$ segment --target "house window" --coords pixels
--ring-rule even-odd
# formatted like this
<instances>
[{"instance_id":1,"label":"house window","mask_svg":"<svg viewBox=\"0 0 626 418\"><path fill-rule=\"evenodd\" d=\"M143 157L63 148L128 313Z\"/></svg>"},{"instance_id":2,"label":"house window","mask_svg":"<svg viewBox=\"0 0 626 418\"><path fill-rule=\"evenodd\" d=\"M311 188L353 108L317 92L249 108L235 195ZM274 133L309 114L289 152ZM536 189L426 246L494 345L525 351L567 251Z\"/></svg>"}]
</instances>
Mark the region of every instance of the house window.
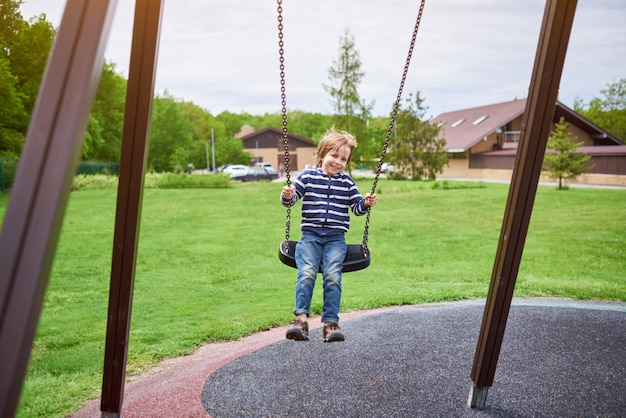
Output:
<instances>
[{"instance_id":1,"label":"house window","mask_svg":"<svg viewBox=\"0 0 626 418\"><path fill-rule=\"evenodd\" d=\"M450 126L453 128L454 128L462 124L465 120L463 117L462 119L460 119L455 122Z\"/></svg>"},{"instance_id":2,"label":"house window","mask_svg":"<svg viewBox=\"0 0 626 418\"><path fill-rule=\"evenodd\" d=\"M513 143L519 143L520 138L521 134L521 131L507 131L503 133L503 140L500 142Z\"/></svg>"},{"instance_id":3,"label":"house window","mask_svg":"<svg viewBox=\"0 0 626 418\"><path fill-rule=\"evenodd\" d=\"M488 118L488 115L483 115L477 119L472 123L474 126L479 124L484 121L484 120Z\"/></svg>"}]
</instances>

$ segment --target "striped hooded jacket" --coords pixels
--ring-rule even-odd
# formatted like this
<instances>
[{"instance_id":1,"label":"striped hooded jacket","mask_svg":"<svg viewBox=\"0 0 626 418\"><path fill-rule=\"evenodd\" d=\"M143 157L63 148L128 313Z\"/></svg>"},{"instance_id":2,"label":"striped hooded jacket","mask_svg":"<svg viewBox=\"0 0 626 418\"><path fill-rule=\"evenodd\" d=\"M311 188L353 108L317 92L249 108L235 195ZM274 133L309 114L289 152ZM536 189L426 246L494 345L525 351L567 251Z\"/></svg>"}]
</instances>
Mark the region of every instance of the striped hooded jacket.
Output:
<instances>
[{"instance_id":1,"label":"striped hooded jacket","mask_svg":"<svg viewBox=\"0 0 626 418\"><path fill-rule=\"evenodd\" d=\"M311 231L322 235L334 232L345 232L349 231L350 221L348 209L349 207L356 216L364 215L367 211L364 198L359 192L354 180L348 175L343 173L330 177L324 173L320 167L303 171L294 182L295 192L290 201L286 200L281 196L282 204L287 207L294 205L298 200L302 199L302 218L301 227L302 231Z\"/></svg>"}]
</instances>

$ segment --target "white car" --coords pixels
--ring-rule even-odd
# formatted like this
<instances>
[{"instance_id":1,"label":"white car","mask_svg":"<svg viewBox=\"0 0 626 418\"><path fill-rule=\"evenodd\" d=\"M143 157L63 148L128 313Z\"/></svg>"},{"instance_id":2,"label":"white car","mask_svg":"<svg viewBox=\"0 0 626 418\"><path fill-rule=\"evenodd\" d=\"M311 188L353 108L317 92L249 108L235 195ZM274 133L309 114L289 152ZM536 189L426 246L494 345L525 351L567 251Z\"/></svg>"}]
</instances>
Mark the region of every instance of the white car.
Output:
<instances>
[{"instance_id":1,"label":"white car","mask_svg":"<svg viewBox=\"0 0 626 418\"><path fill-rule=\"evenodd\" d=\"M248 169L246 166L238 164L233 164L235 165L227 165L223 170L223 172L229 174L230 177L233 178L246 175L248 171Z\"/></svg>"},{"instance_id":2,"label":"white car","mask_svg":"<svg viewBox=\"0 0 626 418\"><path fill-rule=\"evenodd\" d=\"M271 163L263 162L257 162L256 164L255 162L255 167L262 167L266 169L271 173L277 173L277 172L274 167Z\"/></svg>"},{"instance_id":3,"label":"white car","mask_svg":"<svg viewBox=\"0 0 626 418\"><path fill-rule=\"evenodd\" d=\"M397 172L397 167L389 163L383 163L381 166L381 172L384 173L390 173Z\"/></svg>"}]
</instances>

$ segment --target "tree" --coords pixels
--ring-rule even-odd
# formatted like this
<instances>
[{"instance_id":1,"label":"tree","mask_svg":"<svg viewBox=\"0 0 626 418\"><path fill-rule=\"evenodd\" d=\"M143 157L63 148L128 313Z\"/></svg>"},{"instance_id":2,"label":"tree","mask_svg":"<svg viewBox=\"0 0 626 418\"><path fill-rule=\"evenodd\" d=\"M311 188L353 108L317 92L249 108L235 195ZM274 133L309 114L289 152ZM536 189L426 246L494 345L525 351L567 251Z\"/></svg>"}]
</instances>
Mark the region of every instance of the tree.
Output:
<instances>
[{"instance_id":1,"label":"tree","mask_svg":"<svg viewBox=\"0 0 626 418\"><path fill-rule=\"evenodd\" d=\"M0 45L2 49L0 52L5 57L9 55L11 51L11 40L15 38L16 34L19 32L21 27L24 23L23 19L19 11L20 7L23 2L22 0L0 0Z\"/></svg>"},{"instance_id":2,"label":"tree","mask_svg":"<svg viewBox=\"0 0 626 418\"><path fill-rule=\"evenodd\" d=\"M0 157L17 158L21 151L23 144L24 132L21 125L15 121L23 120L26 115L20 93L17 88L17 78L10 73L8 60L0 55L0 101L2 104L0 107Z\"/></svg>"},{"instance_id":3,"label":"tree","mask_svg":"<svg viewBox=\"0 0 626 418\"><path fill-rule=\"evenodd\" d=\"M560 191L563 187L563 179L574 179L579 175L588 171L588 165L590 157L584 153L575 151L584 142L575 142L577 138L572 135L569 129L569 125L562 116L548 138L547 148L554 152L547 152L544 158L543 170L553 179L558 179L558 188Z\"/></svg>"},{"instance_id":4,"label":"tree","mask_svg":"<svg viewBox=\"0 0 626 418\"><path fill-rule=\"evenodd\" d=\"M226 164L249 164L253 156L243 151L243 143L227 132L223 123L193 103L176 101L167 91L161 96L155 97L153 105L148 162L149 168L156 171L182 171L191 163L197 167L206 167L206 142L210 135L210 128L214 128L215 161L218 166ZM236 119L246 117L226 112L227 120L231 122ZM235 126L234 122L231 127Z\"/></svg>"},{"instance_id":5,"label":"tree","mask_svg":"<svg viewBox=\"0 0 626 418\"><path fill-rule=\"evenodd\" d=\"M22 121L24 132L27 129L43 76L56 31L51 23L47 21L45 14L31 19L28 23L24 22L17 35L12 41L10 59L11 72L18 78L18 89L22 95L24 108L29 116Z\"/></svg>"},{"instance_id":6,"label":"tree","mask_svg":"<svg viewBox=\"0 0 626 418\"><path fill-rule=\"evenodd\" d=\"M249 165L254 157L252 154L243 150L243 145L242 141L231 136L230 137L226 136L215 140L215 144L216 166L222 166L226 164L238 164Z\"/></svg>"},{"instance_id":7,"label":"tree","mask_svg":"<svg viewBox=\"0 0 626 418\"><path fill-rule=\"evenodd\" d=\"M148 167L158 172L167 171L182 171L190 162L192 138L192 127L185 113L171 95L166 91L163 96L158 96L154 98L152 114L148 160Z\"/></svg>"},{"instance_id":8,"label":"tree","mask_svg":"<svg viewBox=\"0 0 626 418\"><path fill-rule=\"evenodd\" d=\"M586 110L584 104L578 97L575 101L574 110L611 134L623 142L626 142L626 79L622 79L616 82L607 84L607 88L600 91L605 98L593 98L590 102Z\"/></svg>"},{"instance_id":9,"label":"tree","mask_svg":"<svg viewBox=\"0 0 626 418\"><path fill-rule=\"evenodd\" d=\"M331 85L323 84L323 88L331 95L333 108L335 113L334 124L337 129L345 130L355 135L360 145L355 150L352 156L353 161L358 161L365 158L365 152L370 148L365 145L370 139L367 127L374 103L367 103L359 97L358 88L365 74L361 69L360 54L356 48L355 39L347 27L344 33L340 38L339 57L333 61L333 65L329 69L329 78Z\"/></svg>"},{"instance_id":10,"label":"tree","mask_svg":"<svg viewBox=\"0 0 626 418\"><path fill-rule=\"evenodd\" d=\"M184 101L178 104L186 115L192 126L192 137L194 141L204 141L210 137L211 126L210 125L207 112L199 106L192 102Z\"/></svg>"},{"instance_id":11,"label":"tree","mask_svg":"<svg viewBox=\"0 0 626 418\"><path fill-rule=\"evenodd\" d=\"M361 71L361 64L359 52L356 49L355 40L349 29L346 28L344 34L340 39L339 58L333 61L333 65L328 70L331 83L330 85L323 84L324 89L329 92L332 98L333 108L337 115L347 117L347 124L346 128L350 128L349 123L351 117L359 113L361 105L361 100L358 93L358 87L365 73Z\"/></svg>"},{"instance_id":12,"label":"tree","mask_svg":"<svg viewBox=\"0 0 626 418\"><path fill-rule=\"evenodd\" d=\"M104 65L97 92L92 108L82 151L82 159L93 161L119 161L121 152L121 145L123 132L126 89L126 79L116 72L114 63L108 62Z\"/></svg>"},{"instance_id":13,"label":"tree","mask_svg":"<svg viewBox=\"0 0 626 418\"><path fill-rule=\"evenodd\" d=\"M215 120L221 123L225 128L225 135L229 136L233 136L241 130L242 126L249 124L253 127L255 125L250 123L250 121L253 117L246 113L240 114L236 114L229 111L223 111L215 117Z\"/></svg>"},{"instance_id":14,"label":"tree","mask_svg":"<svg viewBox=\"0 0 626 418\"><path fill-rule=\"evenodd\" d=\"M329 115L324 115L320 113L308 113L301 111L293 111L288 113L288 127L289 131L295 134L311 139L318 142L333 123L333 117ZM282 118L280 118L279 123L276 127L282 127Z\"/></svg>"},{"instance_id":15,"label":"tree","mask_svg":"<svg viewBox=\"0 0 626 418\"><path fill-rule=\"evenodd\" d=\"M423 106L424 100L418 91L414 98L412 92L406 100L407 108L399 109L396 118L395 132L392 136L390 142L390 161L396 164L402 174L408 175L415 180L427 179L435 180L437 174L441 173L448 160L448 155L445 150L446 138L439 138L440 126L430 123L425 117L427 108Z\"/></svg>"},{"instance_id":16,"label":"tree","mask_svg":"<svg viewBox=\"0 0 626 418\"><path fill-rule=\"evenodd\" d=\"M233 134L227 134L225 125L215 117L208 112L192 102L180 102L181 109L186 113L192 127L192 140L190 162L196 167L205 167L209 168L213 161L213 151L215 148L215 162L217 166L228 164L240 163L242 160L247 165L251 158L247 153L243 153L243 147L241 141L234 139ZM241 120L236 121L237 115L228 112L227 120L232 122L231 127L238 126L236 132L240 130L239 124ZM213 137L214 143L214 147L210 146L211 137ZM208 162L207 159L207 148L208 150Z\"/></svg>"},{"instance_id":17,"label":"tree","mask_svg":"<svg viewBox=\"0 0 626 418\"><path fill-rule=\"evenodd\" d=\"M192 102L183 101L178 104L186 115L192 127L192 143L190 149L189 161L195 168L205 167L209 171L212 158L212 149L209 149L209 142L211 138L211 128L215 126L211 121L210 115L204 109Z\"/></svg>"},{"instance_id":18,"label":"tree","mask_svg":"<svg viewBox=\"0 0 626 418\"><path fill-rule=\"evenodd\" d=\"M55 35L55 31L50 23L45 20L45 14L33 19L30 23L23 20L19 10L22 1L16 0L0 0L0 102L2 103L0 113L0 155L7 157L16 158L21 153L26 133L51 45Z\"/></svg>"}]
</instances>

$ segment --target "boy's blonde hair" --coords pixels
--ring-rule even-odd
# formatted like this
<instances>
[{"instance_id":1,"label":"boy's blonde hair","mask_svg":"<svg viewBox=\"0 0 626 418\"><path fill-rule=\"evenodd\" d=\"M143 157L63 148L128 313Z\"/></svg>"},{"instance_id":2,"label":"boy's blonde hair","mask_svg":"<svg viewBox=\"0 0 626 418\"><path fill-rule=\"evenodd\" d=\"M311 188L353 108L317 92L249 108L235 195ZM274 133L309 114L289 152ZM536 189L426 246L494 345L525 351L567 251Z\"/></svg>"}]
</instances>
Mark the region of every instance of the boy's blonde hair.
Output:
<instances>
[{"instance_id":1,"label":"boy's blonde hair","mask_svg":"<svg viewBox=\"0 0 626 418\"><path fill-rule=\"evenodd\" d=\"M357 145L356 138L351 134L345 131L338 131L333 127L326 132L318 144L316 152L314 156L316 166L320 167L323 159L327 154L333 150L336 150L345 145L347 145L350 149L350 157L347 159L349 164L353 152Z\"/></svg>"}]
</instances>

